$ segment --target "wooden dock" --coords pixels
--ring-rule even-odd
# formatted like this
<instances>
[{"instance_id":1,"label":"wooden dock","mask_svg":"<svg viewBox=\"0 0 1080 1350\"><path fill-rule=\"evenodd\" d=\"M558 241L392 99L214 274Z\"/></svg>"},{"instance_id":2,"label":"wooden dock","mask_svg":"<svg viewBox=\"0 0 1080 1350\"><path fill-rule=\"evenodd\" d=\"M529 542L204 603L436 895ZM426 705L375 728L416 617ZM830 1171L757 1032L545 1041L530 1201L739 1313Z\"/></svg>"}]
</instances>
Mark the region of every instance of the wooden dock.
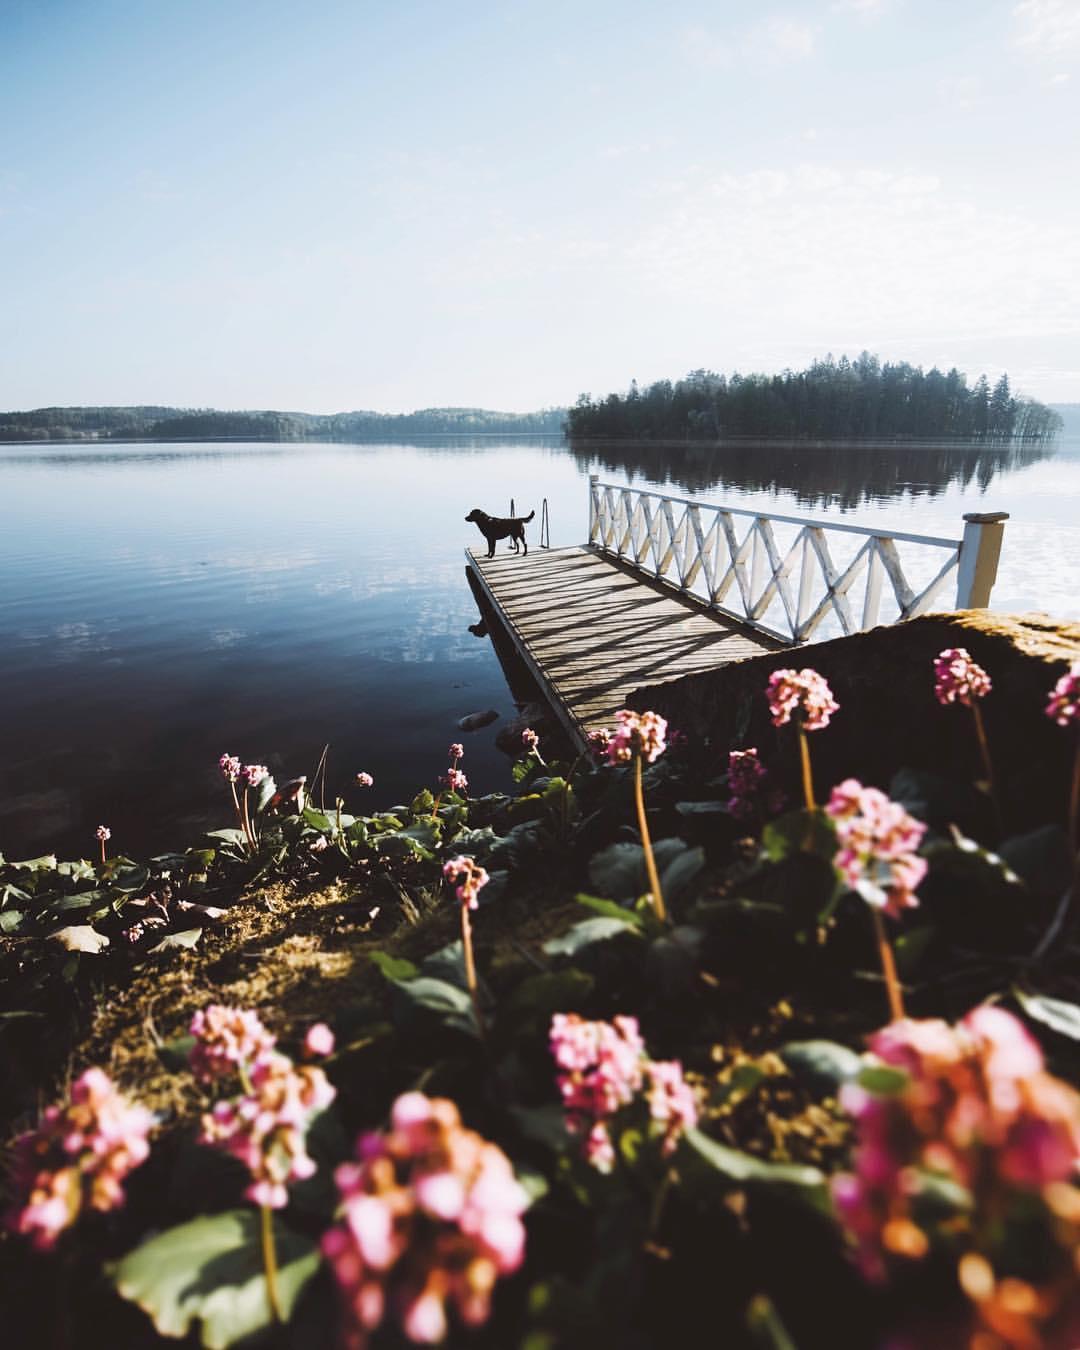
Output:
<instances>
[{"instance_id":1,"label":"wooden dock","mask_svg":"<svg viewBox=\"0 0 1080 1350\"><path fill-rule=\"evenodd\" d=\"M672 588L588 547L576 546L545 550L533 549L527 556L499 551L492 560L467 550L467 565L572 739L581 747L589 731L613 725L615 711L626 706L628 693L639 687L782 649L786 645L678 594Z\"/></svg>"}]
</instances>

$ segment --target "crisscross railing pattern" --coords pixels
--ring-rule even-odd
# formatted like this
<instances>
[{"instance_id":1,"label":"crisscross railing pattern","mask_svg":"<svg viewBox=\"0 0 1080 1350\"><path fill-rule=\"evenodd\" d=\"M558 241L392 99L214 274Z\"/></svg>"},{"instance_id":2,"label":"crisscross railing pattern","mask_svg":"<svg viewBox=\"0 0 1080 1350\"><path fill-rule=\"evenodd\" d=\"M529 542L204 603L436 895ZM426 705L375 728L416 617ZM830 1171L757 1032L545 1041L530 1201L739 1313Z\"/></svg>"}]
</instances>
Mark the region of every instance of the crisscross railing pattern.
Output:
<instances>
[{"instance_id":1,"label":"crisscross railing pattern","mask_svg":"<svg viewBox=\"0 0 1080 1350\"><path fill-rule=\"evenodd\" d=\"M884 584L890 586L899 621L927 612L951 581L957 584L957 607L985 606L993 582L1005 515L968 516L963 539L948 539L894 532L704 504L620 485L602 484L594 476L590 481L590 544L686 594L697 602L793 645L808 641L823 624L846 635L878 624ZM934 550L931 575L916 587L908 579L897 546L898 541ZM854 556L841 566L834 559L830 535L859 535ZM776 526L795 527L794 538L778 544Z\"/></svg>"}]
</instances>

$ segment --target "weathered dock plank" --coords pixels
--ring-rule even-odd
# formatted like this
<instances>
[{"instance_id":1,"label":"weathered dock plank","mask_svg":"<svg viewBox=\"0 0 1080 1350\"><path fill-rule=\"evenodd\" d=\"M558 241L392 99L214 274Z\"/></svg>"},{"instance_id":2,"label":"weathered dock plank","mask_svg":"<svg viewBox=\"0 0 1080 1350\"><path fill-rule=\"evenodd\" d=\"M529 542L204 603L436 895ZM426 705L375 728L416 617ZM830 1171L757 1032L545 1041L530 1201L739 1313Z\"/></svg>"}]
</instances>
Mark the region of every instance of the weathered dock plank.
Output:
<instances>
[{"instance_id":1,"label":"weathered dock plank","mask_svg":"<svg viewBox=\"0 0 1080 1350\"><path fill-rule=\"evenodd\" d=\"M466 551L467 563L572 737L580 744L590 730L612 725L614 712L626 705L627 695L636 688L782 649L782 644L675 594L672 590L587 547L575 546L520 555L501 553L491 559Z\"/></svg>"}]
</instances>

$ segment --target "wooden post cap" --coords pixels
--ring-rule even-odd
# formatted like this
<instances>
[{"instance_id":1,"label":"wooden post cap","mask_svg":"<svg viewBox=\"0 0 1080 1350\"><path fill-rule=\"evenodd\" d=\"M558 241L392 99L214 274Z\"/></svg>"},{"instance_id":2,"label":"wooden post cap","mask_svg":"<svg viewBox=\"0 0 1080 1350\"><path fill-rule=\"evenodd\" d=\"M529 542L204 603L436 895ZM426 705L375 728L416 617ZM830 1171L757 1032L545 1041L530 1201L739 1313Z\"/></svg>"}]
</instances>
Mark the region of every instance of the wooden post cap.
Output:
<instances>
[{"instance_id":1,"label":"wooden post cap","mask_svg":"<svg viewBox=\"0 0 1080 1350\"><path fill-rule=\"evenodd\" d=\"M966 522L981 524L988 523L997 523L1006 520L1010 518L1010 513L1006 512L992 512L988 513L965 513L962 519Z\"/></svg>"}]
</instances>

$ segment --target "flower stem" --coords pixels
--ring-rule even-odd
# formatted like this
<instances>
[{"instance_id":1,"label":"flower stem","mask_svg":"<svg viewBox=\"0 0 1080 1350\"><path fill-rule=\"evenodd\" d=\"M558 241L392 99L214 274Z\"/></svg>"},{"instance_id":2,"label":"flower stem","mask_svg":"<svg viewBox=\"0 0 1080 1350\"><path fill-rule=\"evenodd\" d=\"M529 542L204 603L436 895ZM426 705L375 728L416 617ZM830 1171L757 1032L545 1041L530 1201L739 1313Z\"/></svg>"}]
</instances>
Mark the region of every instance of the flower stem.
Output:
<instances>
[{"instance_id":1,"label":"flower stem","mask_svg":"<svg viewBox=\"0 0 1080 1350\"><path fill-rule=\"evenodd\" d=\"M463 901L460 906L466 981L472 1002L475 1017L479 1031L483 1036L485 1028L480 1005L479 991L473 949L469 905Z\"/></svg>"},{"instance_id":2,"label":"flower stem","mask_svg":"<svg viewBox=\"0 0 1080 1350\"><path fill-rule=\"evenodd\" d=\"M656 916L662 922L666 922L668 917L662 893L648 829L643 795L641 757L640 753L635 753L635 800L639 829L645 858L646 868Z\"/></svg>"},{"instance_id":3,"label":"flower stem","mask_svg":"<svg viewBox=\"0 0 1080 1350\"><path fill-rule=\"evenodd\" d=\"M106 865L106 858L105 839L100 840L101 858L102 867Z\"/></svg>"},{"instance_id":4,"label":"flower stem","mask_svg":"<svg viewBox=\"0 0 1080 1350\"><path fill-rule=\"evenodd\" d=\"M814 796L813 782L810 759L809 747L805 731L800 723L798 727L802 780L806 809L813 812L816 808Z\"/></svg>"},{"instance_id":5,"label":"flower stem","mask_svg":"<svg viewBox=\"0 0 1080 1350\"><path fill-rule=\"evenodd\" d=\"M245 836L253 853L256 848L256 842L252 825L250 819L248 801L248 790L245 786L242 802L242 823Z\"/></svg>"},{"instance_id":6,"label":"flower stem","mask_svg":"<svg viewBox=\"0 0 1080 1350\"><path fill-rule=\"evenodd\" d=\"M262 1251L269 1307L274 1321L279 1324L284 1321L281 1308L277 1280L277 1266L273 1226L273 1211L268 1205L260 1205Z\"/></svg>"},{"instance_id":7,"label":"flower stem","mask_svg":"<svg viewBox=\"0 0 1080 1350\"><path fill-rule=\"evenodd\" d=\"M978 702L972 702L971 706L982 764L996 821L1000 827L1001 816L988 740Z\"/></svg>"},{"instance_id":8,"label":"flower stem","mask_svg":"<svg viewBox=\"0 0 1080 1350\"><path fill-rule=\"evenodd\" d=\"M872 908L872 913L880 959L887 990L891 1020L901 1020L905 1016L900 985L896 969L894 956L887 935L881 913L877 908Z\"/></svg>"}]
</instances>

